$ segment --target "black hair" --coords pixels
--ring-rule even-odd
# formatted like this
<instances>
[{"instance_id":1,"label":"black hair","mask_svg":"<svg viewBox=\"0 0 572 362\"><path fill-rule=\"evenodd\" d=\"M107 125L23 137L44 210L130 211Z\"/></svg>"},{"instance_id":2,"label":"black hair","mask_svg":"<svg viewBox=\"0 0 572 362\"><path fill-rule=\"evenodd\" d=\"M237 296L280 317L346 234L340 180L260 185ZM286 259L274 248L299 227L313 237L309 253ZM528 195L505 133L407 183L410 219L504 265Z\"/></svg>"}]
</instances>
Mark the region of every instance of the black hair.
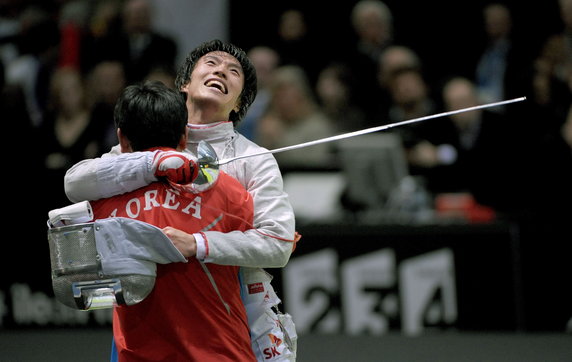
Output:
<instances>
[{"instance_id":1,"label":"black hair","mask_svg":"<svg viewBox=\"0 0 572 362\"><path fill-rule=\"evenodd\" d=\"M190 81L191 75L198 60L205 55L212 52L219 51L225 52L236 58L241 65L244 75L244 85L240 97L240 107L238 112L231 111L229 118L235 126L245 115L248 109L255 99L257 92L257 83L256 70L245 52L235 45L216 39L204 43L200 45L188 54L184 62L180 67L177 73L175 84L176 88L180 90Z\"/></svg>"},{"instance_id":2,"label":"black hair","mask_svg":"<svg viewBox=\"0 0 572 362\"><path fill-rule=\"evenodd\" d=\"M114 111L114 119L116 127L121 129L122 134L129 140L133 151L140 151L154 147L165 147L176 148L186 129L188 114L184 99L178 91L168 87L159 81L147 81L126 87L117 101Z\"/></svg>"}]
</instances>

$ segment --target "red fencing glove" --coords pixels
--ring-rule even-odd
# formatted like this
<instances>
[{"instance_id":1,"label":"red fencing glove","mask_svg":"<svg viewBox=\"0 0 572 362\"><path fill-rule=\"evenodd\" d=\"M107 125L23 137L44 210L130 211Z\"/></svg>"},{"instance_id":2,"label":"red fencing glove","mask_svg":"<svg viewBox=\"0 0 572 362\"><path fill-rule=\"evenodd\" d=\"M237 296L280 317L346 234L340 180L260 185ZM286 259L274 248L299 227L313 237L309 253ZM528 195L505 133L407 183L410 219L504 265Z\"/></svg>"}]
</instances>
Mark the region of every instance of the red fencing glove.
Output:
<instances>
[{"instance_id":1,"label":"red fencing glove","mask_svg":"<svg viewBox=\"0 0 572 362\"><path fill-rule=\"evenodd\" d=\"M197 162L194 160L192 155L186 153L171 151L159 151L155 156L152 167L154 174L157 178L165 178L171 182L182 185L190 183L197 177L199 169Z\"/></svg>"}]
</instances>

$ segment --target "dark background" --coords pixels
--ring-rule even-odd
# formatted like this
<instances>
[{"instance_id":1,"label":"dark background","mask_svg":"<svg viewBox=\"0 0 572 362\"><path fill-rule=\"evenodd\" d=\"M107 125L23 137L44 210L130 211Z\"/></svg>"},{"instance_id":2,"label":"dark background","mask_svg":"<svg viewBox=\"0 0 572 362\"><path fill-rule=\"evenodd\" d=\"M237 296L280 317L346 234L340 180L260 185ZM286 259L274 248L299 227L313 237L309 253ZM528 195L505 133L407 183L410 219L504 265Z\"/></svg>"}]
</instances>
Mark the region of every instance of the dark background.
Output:
<instances>
[{"instance_id":1,"label":"dark background","mask_svg":"<svg viewBox=\"0 0 572 362\"><path fill-rule=\"evenodd\" d=\"M482 8L493 1L406 1L388 0L384 2L392 10L394 27L394 42L409 46L421 56L428 79L437 80L449 74L474 74L474 65L483 45L484 38L482 18ZM308 34L315 48L314 53L307 55L321 57L325 63L354 45L355 37L350 21L350 12L356 1L321 2L307 1L281 1L273 2L256 0L247 2L229 1L230 11L229 25L230 41L245 49L262 44L272 45L276 40L278 19L283 11L290 9L297 9L303 11L308 27ZM526 44L530 52L530 56L535 56L547 36L561 30L561 24L558 12L557 1L539 1L525 2L514 0L510 1L497 1L508 6L512 12L513 20L513 30L517 38Z\"/></svg>"}]
</instances>

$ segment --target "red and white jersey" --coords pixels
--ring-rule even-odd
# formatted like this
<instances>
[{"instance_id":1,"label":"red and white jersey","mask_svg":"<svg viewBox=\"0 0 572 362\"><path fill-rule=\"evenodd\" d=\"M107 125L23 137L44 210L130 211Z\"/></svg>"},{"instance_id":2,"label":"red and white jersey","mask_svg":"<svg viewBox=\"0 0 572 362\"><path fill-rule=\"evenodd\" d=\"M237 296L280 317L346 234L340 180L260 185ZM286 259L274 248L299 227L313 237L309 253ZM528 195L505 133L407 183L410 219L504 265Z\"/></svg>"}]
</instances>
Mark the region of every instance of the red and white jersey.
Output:
<instances>
[{"instance_id":1,"label":"red and white jersey","mask_svg":"<svg viewBox=\"0 0 572 362\"><path fill-rule=\"evenodd\" d=\"M239 267L204 263L214 280L218 293L215 289L203 267L195 258L190 258L188 263L158 264L154 290L141 302L131 306L121 306L114 308L113 325L114 336L120 361L256 361L252 351L245 309L240 296ZM95 218L127 217L150 223L160 228L170 226L189 233L195 233L204 230L227 232L236 230L243 231L252 227L253 205L251 196L238 181L221 171L216 186L199 194L188 193L165 184L157 182L129 193L92 202Z\"/></svg>"}]
</instances>

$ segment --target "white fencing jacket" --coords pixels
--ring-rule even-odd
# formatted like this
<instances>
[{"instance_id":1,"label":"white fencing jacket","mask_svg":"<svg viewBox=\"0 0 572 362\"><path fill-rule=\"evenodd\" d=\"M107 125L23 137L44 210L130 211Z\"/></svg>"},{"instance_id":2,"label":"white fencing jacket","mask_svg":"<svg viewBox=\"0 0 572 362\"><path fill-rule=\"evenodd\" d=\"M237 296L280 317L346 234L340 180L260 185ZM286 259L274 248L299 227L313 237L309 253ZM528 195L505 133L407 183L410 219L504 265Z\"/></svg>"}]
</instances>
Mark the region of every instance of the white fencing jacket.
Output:
<instances>
[{"instance_id":1,"label":"white fencing jacket","mask_svg":"<svg viewBox=\"0 0 572 362\"><path fill-rule=\"evenodd\" d=\"M285 266L293 249L293 241L295 237L295 220L293 210L283 189L283 180L276 161L270 153L259 156L238 160L221 166L221 169L238 180L252 196L254 201L254 229L243 232L235 231L227 233L212 231L205 232L209 249L208 262L227 265L258 268L281 267ZM100 158L81 161L68 170L65 177L65 190L68 197L72 202L76 202L110 197L137 189L157 180L152 172L153 152L120 153L119 147L115 146L111 151ZM235 131L232 122L220 122L207 125L189 125L189 139L187 150L196 155L199 140L207 141L214 149L220 159L259 152L265 150Z\"/></svg>"}]
</instances>

